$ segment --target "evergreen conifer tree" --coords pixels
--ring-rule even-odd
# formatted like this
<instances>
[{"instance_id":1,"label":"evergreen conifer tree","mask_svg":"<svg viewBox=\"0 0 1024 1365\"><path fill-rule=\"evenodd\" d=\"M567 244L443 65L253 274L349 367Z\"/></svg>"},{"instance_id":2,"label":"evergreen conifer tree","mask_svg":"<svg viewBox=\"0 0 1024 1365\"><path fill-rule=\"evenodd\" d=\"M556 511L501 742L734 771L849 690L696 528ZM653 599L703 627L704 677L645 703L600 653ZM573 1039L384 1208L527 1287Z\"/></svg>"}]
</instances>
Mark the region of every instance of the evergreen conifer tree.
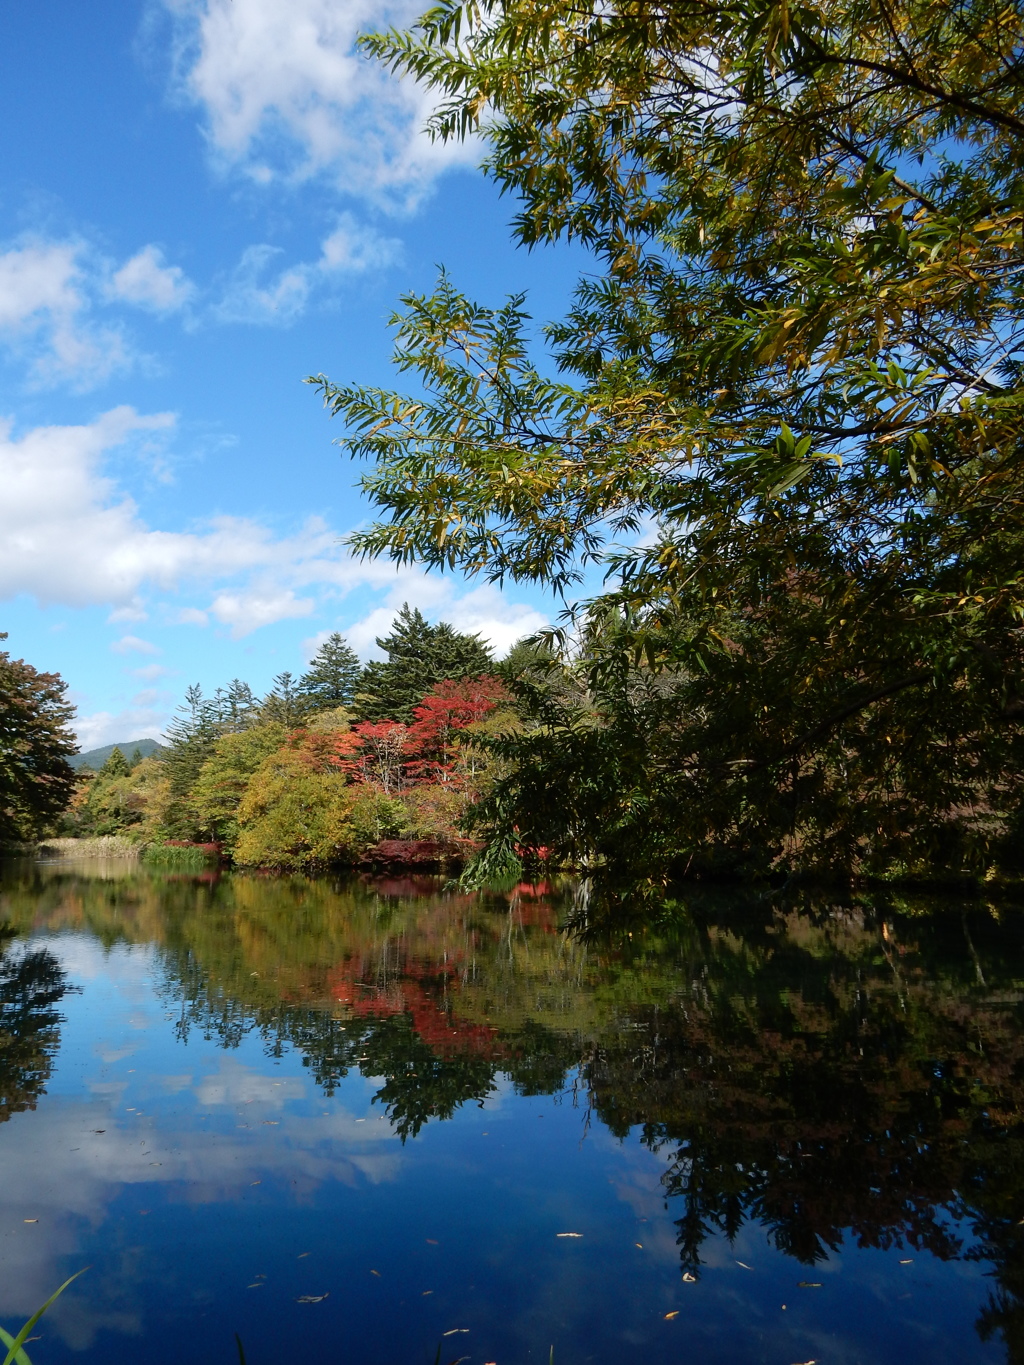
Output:
<instances>
[{"instance_id":1,"label":"evergreen conifer tree","mask_svg":"<svg viewBox=\"0 0 1024 1365\"><path fill-rule=\"evenodd\" d=\"M131 769L128 762L119 746L115 746L105 762L101 770L101 775L105 777L120 777L129 776Z\"/></svg>"},{"instance_id":2,"label":"evergreen conifer tree","mask_svg":"<svg viewBox=\"0 0 1024 1365\"><path fill-rule=\"evenodd\" d=\"M442 681L490 673L493 669L493 661L489 651L478 636L459 633L448 623L429 624L418 609L411 609L407 602L400 610L389 636L377 639L377 645L388 654L387 661L372 661L363 672L356 707L362 718L373 721L388 719L409 723L414 708L429 690Z\"/></svg>"},{"instance_id":3,"label":"evergreen conifer tree","mask_svg":"<svg viewBox=\"0 0 1024 1365\"><path fill-rule=\"evenodd\" d=\"M333 632L321 645L312 659L308 669L299 681L299 690L308 701L312 710L323 710L352 705L363 669L357 655L340 633Z\"/></svg>"},{"instance_id":4,"label":"evergreen conifer tree","mask_svg":"<svg viewBox=\"0 0 1024 1365\"><path fill-rule=\"evenodd\" d=\"M214 698L221 733L234 733L247 729L258 722L260 705L249 684L237 678L225 689L218 689Z\"/></svg>"},{"instance_id":5,"label":"evergreen conifer tree","mask_svg":"<svg viewBox=\"0 0 1024 1365\"><path fill-rule=\"evenodd\" d=\"M166 830L173 838L193 838L197 832L196 820L188 805L188 796L221 731L217 700L204 698L200 685L192 685L186 690L185 701L169 724L165 735L171 799L165 817Z\"/></svg>"},{"instance_id":6,"label":"evergreen conifer tree","mask_svg":"<svg viewBox=\"0 0 1024 1365\"><path fill-rule=\"evenodd\" d=\"M276 722L288 727L299 725L308 709L305 698L300 689L299 682L290 671L284 671L273 678L273 688L263 700L260 710L260 719L264 722Z\"/></svg>"}]
</instances>

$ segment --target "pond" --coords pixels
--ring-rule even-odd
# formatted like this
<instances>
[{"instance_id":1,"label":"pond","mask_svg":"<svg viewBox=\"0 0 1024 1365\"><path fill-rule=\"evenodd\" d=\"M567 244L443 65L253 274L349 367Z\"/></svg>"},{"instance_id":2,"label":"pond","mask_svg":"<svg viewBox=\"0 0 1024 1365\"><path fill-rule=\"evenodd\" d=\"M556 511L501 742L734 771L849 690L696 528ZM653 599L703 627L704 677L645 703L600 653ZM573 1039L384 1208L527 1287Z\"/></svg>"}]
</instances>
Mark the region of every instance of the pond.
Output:
<instances>
[{"instance_id":1,"label":"pond","mask_svg":"<svg viewBox=\"0 0 1024 1365\"><path fill-rule=\"evenodd\" d=\"M543 885L483 897L445 893L441 882L169 875L133 866L8 863L0 894L0 1324L12 1331L71 1273L89 1267L36 1327L32 1365L83 1362L211 1365L238 1361L237 1332L249 1365L296 1360L374 1365L547 1365L666 1361L836 1365L1024 1359L1024 912L974 902L702 894L657 928L588 943L559 931L566 903Z\"/></svg>"}]
</instances>

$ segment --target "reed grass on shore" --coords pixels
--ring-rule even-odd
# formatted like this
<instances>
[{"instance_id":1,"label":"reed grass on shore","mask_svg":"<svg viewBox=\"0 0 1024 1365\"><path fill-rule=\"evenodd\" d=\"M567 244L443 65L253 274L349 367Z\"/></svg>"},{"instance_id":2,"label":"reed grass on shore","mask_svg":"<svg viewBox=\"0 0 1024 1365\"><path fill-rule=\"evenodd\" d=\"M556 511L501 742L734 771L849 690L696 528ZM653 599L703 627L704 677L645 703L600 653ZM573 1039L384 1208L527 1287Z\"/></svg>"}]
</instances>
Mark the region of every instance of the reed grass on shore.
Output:
<instances>
[{"instance_id":1,"label":"reed grass on shore","mask_svg":"<svg viewBox=\"0 0 1024 1365\"><path fill-rule=\"evenodd\" d=\"M139 858L143 849L142 844L122 836L113 835L88 838L46 838L33 848L37 856L62 859Z\"/></svg>"}]
</instances>

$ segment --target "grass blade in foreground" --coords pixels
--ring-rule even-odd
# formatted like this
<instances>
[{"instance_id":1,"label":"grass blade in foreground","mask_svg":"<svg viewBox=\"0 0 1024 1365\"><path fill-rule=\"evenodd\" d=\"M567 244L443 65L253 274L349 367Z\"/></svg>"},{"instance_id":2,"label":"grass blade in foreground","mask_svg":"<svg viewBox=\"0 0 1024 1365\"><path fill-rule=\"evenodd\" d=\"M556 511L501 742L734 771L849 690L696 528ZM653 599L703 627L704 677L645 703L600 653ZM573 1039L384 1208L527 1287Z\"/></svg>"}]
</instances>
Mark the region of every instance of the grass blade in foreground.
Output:
<instances>
[{"instance_id":1,"label":"grass blade in foreground","mask_svg":"<svg viewBox=\"0 0 1024 1365\"><path fill-rule=\"evenodd\" d=\"M0 1329L3 1341L10 1347L2 1365L31 1365L22 1347L25 1341L31 1331L46 1311L71 1283L89 1268L85 1267L70 1277L51 1295L37 1312L24 1324L16 1338L11 1339L8 1334Z\"/></svg>"}]
</instances>

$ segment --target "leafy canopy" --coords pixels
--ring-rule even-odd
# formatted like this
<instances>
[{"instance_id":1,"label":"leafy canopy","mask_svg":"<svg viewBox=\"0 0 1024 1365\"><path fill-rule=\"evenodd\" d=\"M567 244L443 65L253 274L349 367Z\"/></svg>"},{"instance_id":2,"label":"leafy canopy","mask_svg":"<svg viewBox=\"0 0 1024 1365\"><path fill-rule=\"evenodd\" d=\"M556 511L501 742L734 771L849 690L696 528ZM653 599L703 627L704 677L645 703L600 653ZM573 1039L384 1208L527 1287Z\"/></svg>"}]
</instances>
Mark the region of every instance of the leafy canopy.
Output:
<instances>
[{"instance_id":1,"label":"leafy canopy","mask_svg":"<svg viewBox=\"0 0 1024 1365\"><path fill-rule=\"evenodd\" d=\"M7 651L0 651L0 841L30 840L38 836L67 806L75 789L75 774L66 760L79 749L69 727L75 709L66 699L67 684L56 674L42 673L23 661L13 659Z\"/></svg>"},{"instance_id":2,"label":"leafy canopy","mask_svg":"<svg viewBox=\"0 0 1024 1365\"><path fill-rule=\"evenodd\" d=\"M590 563L608 573L607 592L576 610L616 627L588 661L583 708L546 732L564 770L583 712L619 729L642 769L663 766L676 803L724 791L719 827L764 817L769 860L810 801L820 828L855 852L890 822L917 828L1005 807L1021 767L1019 720L1024 716L1021 319L1024 121L1024 7L1019 3L844 0L828 4L621 1L602 6L537 0L460 4L445 0L411 29L367 39L369 51L441 98L432 129L442 139L482 132L490 177L519 200L513 233L526 246L572 239L591 252L599 270L581 278L568 316L544 329L554 369L534 353L522 295L495 309L472 302L444 275L431 296L408 295L395 319L397 366L419 383L411 396L317 378L326 405L347 424L342 445L371 465L361 483L383 516L353 541L364 553L571 589ZM635 718L627 670L639 663L665 671L675 700ZM768 808L783 788L792 799L786 822ZM975 856L985 857L990 834L974 820ZM666 805L645 778L640 805ZM662 739L673 736L671 772Z\"/></svg>"}]
</instances>

